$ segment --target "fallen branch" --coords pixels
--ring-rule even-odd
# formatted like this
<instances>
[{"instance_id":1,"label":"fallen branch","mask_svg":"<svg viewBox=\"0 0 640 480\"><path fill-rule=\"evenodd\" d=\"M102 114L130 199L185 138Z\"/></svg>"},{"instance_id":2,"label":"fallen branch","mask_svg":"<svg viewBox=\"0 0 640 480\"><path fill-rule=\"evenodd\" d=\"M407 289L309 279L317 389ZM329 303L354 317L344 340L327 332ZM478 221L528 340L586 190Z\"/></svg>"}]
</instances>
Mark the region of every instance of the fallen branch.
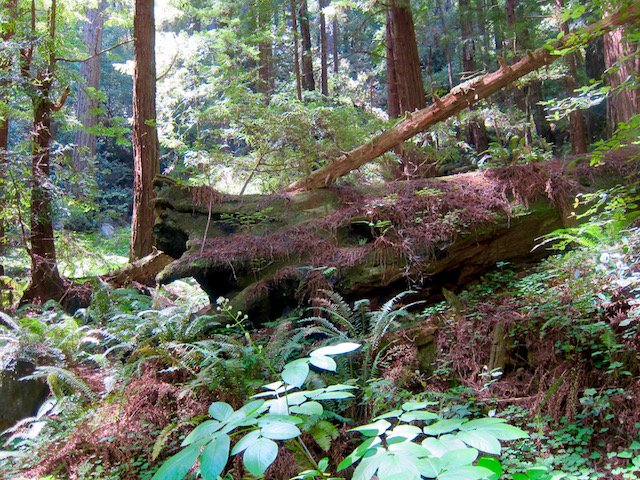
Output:
<instances>
[{"instance_id":1,"label":"fallen branch","mask_svg":"<svg viewBox=\"0 0 640 480\"><path fill-rule=\"evenodd\" d=\"M636 5L632 5L627 8L612 15L575 33L563 36L558 40L533 52L529 52L524 58L510 66L503 62L498 70L472 79L455 87L451 92L441 99L435 98L435 102L427 108L406 114L405 119L392 128L375 137L371 141L348 152L327 165L315 171L305 178L295 182L286 188L285 193L313 189L328 185L338 178L389 151L406 140L436 124L449 118L466 108L495 93L522 77L545 66L549 65L562 56L562 50L572 50L603 34L620 26L640 20L640 8Z\"/></svg>"}]
</instances>

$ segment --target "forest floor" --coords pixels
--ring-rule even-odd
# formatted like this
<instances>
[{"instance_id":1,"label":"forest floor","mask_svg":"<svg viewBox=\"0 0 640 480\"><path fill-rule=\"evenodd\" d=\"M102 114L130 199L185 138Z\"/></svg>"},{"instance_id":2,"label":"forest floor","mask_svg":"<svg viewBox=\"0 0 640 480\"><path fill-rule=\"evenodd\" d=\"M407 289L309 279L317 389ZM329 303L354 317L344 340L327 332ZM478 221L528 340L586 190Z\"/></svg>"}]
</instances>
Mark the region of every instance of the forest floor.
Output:
<instances>
[{"instance_id":1,"label":"forest floor","mask_svg":"<svg viewBox=\"0 0 640 480\"><path fill-rule=\"evenodd\" d=\"M361 386L354 400L331 402L324 415L302 435L315 458L327 457L332 469L356 446L357 435L347 430L409 400L435 402L431 408L444 418L499 417L529 432L529 438L508 444L500 456L507 478L595 479L636 478L640 471L640 371L639 350L640 230L633 229L602 240L597 249L581 249L557 254L537 264L525 266L502 264L458 293L444 291L443 302L400 311L388 333L381 336L378 360L363 379L363 373L354 376L353 365L341 363L332 379ZM0 479L149 479L168 456L177 451L184 436L204 418L211 401L226 401L236 409L274 375L261 363L264 357L276 368L320 345L346 339L366 344L376 333L365 329L350 337L336 322L333 333L322 333L306 311L294 311L251 334L251 341L229 318L197 314L207 302L206 296L189 282L177 282L145 296L133 290L101 288L95 291L91 306L71 317L53 306L45 311L25 308L13 315L20 328L5 331L2 339L18 342L22 357L30 357L41 366L35 373L48 381L53 394L35 418L24 421L1 436L4 450L0 458ZM267 470L266 479L288 479L306 467L299 455L282 448L276 462ZM351 307L335 296L326 301L327 311L356 317L366 303ZM226 478L250 478L238 458L229 464ZM327 315L329 323L338 317Z\"/></svg>"}]
</instances>

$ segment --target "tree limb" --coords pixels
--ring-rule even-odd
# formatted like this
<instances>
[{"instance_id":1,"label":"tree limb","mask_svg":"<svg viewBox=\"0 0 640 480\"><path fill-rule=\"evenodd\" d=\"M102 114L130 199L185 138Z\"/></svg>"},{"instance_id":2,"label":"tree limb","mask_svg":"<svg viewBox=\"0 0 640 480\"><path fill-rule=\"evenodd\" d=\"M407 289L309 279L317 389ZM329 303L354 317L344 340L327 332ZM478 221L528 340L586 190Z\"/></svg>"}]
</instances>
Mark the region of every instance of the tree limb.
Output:
<instances>
[{"instance_id":1,"label":"tree limb","mask_svg":"<svg viewBox=\"0 0 640 480\"><path fill-rule=\"evenodd\" d=\"M102 50L90 56L83 59L75 59L59 58L61 57L55 58L55 61L71 63L83 63L87 62L92 59L115 49L119 47L133 42L133 39L128 39L112 46Z\"/></svg>"}]
</instances>

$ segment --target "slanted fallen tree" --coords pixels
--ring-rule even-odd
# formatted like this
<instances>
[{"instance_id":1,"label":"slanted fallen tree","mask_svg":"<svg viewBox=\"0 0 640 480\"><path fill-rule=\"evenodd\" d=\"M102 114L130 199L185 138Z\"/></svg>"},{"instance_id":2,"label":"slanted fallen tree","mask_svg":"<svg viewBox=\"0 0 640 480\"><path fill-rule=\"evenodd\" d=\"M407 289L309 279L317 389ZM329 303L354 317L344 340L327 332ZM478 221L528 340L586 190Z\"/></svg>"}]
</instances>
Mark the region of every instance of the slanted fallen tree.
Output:
<instances>
[{"instance_id":1,"label":"slanted fallen tree","mask_svg":"<svg viewBox=\"0 0 640 480\"><path fill-rule=\"evenodd\" d=\"M624 176L624 162L592 169L585 165L567 173L562 163L519 165L434 179L398 182L366 188L343 187L300 192L290 195L254 196L224 196L202 188L188 190L163 177L156 180L157 193L155 234L157 247L178 259L167 266L157 278L162 284L186 277L195 277L213 301L224 295L257 322L275 318L287 308L302 304L319 289L333 289L350 298L379 293L385 294L417 286L427 293L432 286L439 292L442 286L457 286L477 276L497 262L529 259L537 238L564 225L569 203L575 193L603 181L610 183Z\"/></svg>"},{"instance_id":2,"label":"slanted fallen tree","mask_svg":"<svg viewBox=\"0 0 640 480\"><path fill-rule=\"evenodd\" d=\"M398 146L405 141L499 91L525 75L551 64L561 57L562 53L584 45L591 40L623 25L640 22L640 8L637 3L629 3L627 7L608 17L577 32L568 34L553 42L528 54L510 67L503 60L498 71L477 77L457 86L441 99L435 97L432 105L426 108L406 115L405 119L392 128L380 134L367 143L348 152L304 178L289 185L285 191L292 192L322 187L330 184L339 178Z\"/></svg>"}]
</instances>

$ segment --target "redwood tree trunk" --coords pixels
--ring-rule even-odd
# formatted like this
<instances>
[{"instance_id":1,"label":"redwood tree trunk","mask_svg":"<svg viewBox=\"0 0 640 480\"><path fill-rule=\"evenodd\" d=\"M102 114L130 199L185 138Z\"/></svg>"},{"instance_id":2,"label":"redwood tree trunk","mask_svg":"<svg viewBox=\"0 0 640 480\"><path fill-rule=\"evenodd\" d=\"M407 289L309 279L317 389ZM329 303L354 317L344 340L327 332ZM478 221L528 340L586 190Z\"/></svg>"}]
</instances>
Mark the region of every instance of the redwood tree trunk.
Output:
<instances>
[{"instance_id":1,"label":"redwood tree trunk","mask_svg":"<svg viewBox=\"0 0 640 480\"><path fill-rule=\"evenodd\" d=\"M315 82L313 72L312 43L311 42L310 25L307 0L301 0L299 13L300 21L301 38L302 48L302 63L301 67L302 79L302 88L309 91L315 90Z\"/></svg>"},{"instance_id":2,"label":"redwood tree trunk","mask_svg":"<svg viewBox=\"0 0 640 480\"><path fill-rule=\"evenodd\" d=\"M130 259L134 260L142 258L152 252L153 242L154 206L152 202L154 198L153 179L159 172L159 151L156 124L156 107L155 103L156 91L154 0L135 0L134 32L134 55L135 61L133 103L133 130L134 166L134 194Z\"/></svg>"},{"instance_id":3,"label":"redwood tree trunk","mask_svg":"<svg viewBox=\"0 0 640 480\"><path fill-rule=\"evenodd\" d=\"M296 83L297 100L301 101L302 97L301 77L300 66L299 43L296 9L296 0L290 0L290 13L292 24L292 28L294 44L294 72Z\"/></svg>"},{"instance_id":4,"label":"redwood tree trunk","mask_svg":"<svg viewBox=\"0 0 640 480\"><path fill-rule=\"evenodd\" d=\"M332 23L332 49L333 65L334 73L337 74L339 73L339 30L338 21L336 17L334 17Z\"/></svg>"},{"instance_id":5,"label":"redwood tree trunk","mask_svg":"<svg viewBox=\"0 0 640 480\"><path fill-rule=\"evenodd\" d=\"M76 133L74 141L75 145L73 156L73 165L77 175L85 176L88 172L96 153L96 135L90 130L97 125L97 110L99 103L94 92L99 89L101 72L100 59L97 53L102 49L102 33L105 20L104 13L106 6L106 0L101 0L96 8L92 8L87 11L87 20L83 27L83 42L88 48L88 54L93 57L80 65L80 75L84 79L79 89L76 107L77 118L83 126L82 130Z\"/></svg>"},{"instance_id":6,"label":"redwood tree trunk","mask_svg":"<svg viewBox=\"0 0 640 480\"><path fill-rule=\"evenodd\" d=\"M321 93L326 96L329 94L328 89L328 44L326 20L323 9L328 6L328 0L319 0L319 5L320 11L319 15L320 31L321 57Z\"/></svg>"},{"instance_id":7,"label":"redwood tree trunk","mask_svg":"<svg viewBox=\"0 0 640 480\"><path fill-rule=\"evenodd\" d=\"M264 95L267 101L273 93L275 88L275 77L273 59L273 49L271 33L271 8L264 2L258 2L258 30L261 36L258 47L259 53L259 67L258 72L259 78L258 87L258 91Z\"/></svg>"},{"instance_id":8,"label":"redwood tree trunk","mask_svg":"<svg viewBox=\"0 0 640 480\"><path fill-rule=\"evenodd\" d=\"M587 152L586 133L586 125L584 116L581 110L575 110L569 114L570 129L569 132L572 149L572 154L583 154ZM574 53L570 53L565 56L569 74L565 76L564 81L568 96L575 96L575 91L578 86L577 77L578 79L578 59ZM567 22L560 22L560 30L565 35L569 34L569 26ZM556 0L557 12L560 16L564 7L564 0Z\"/></svg>"},{"instance_id":9,"label":"redwood tree trunk","mask_svg":"<svg viewBox=\"0 0 640 480\"><path fill-rule=\"evenodd\" d=\"M636 46L627 41L622 27L604 34L604 57L606 69L611 69L606 76L607 82L612 91L607 104L607 128L610 134L614 131L619 124L628 121L631 116L640 112L640 89L628 87L624 89L623 85L627 79L638 75L640 68L640 55L633 55L636 51Z\"/></svg>"}]
</instances>

